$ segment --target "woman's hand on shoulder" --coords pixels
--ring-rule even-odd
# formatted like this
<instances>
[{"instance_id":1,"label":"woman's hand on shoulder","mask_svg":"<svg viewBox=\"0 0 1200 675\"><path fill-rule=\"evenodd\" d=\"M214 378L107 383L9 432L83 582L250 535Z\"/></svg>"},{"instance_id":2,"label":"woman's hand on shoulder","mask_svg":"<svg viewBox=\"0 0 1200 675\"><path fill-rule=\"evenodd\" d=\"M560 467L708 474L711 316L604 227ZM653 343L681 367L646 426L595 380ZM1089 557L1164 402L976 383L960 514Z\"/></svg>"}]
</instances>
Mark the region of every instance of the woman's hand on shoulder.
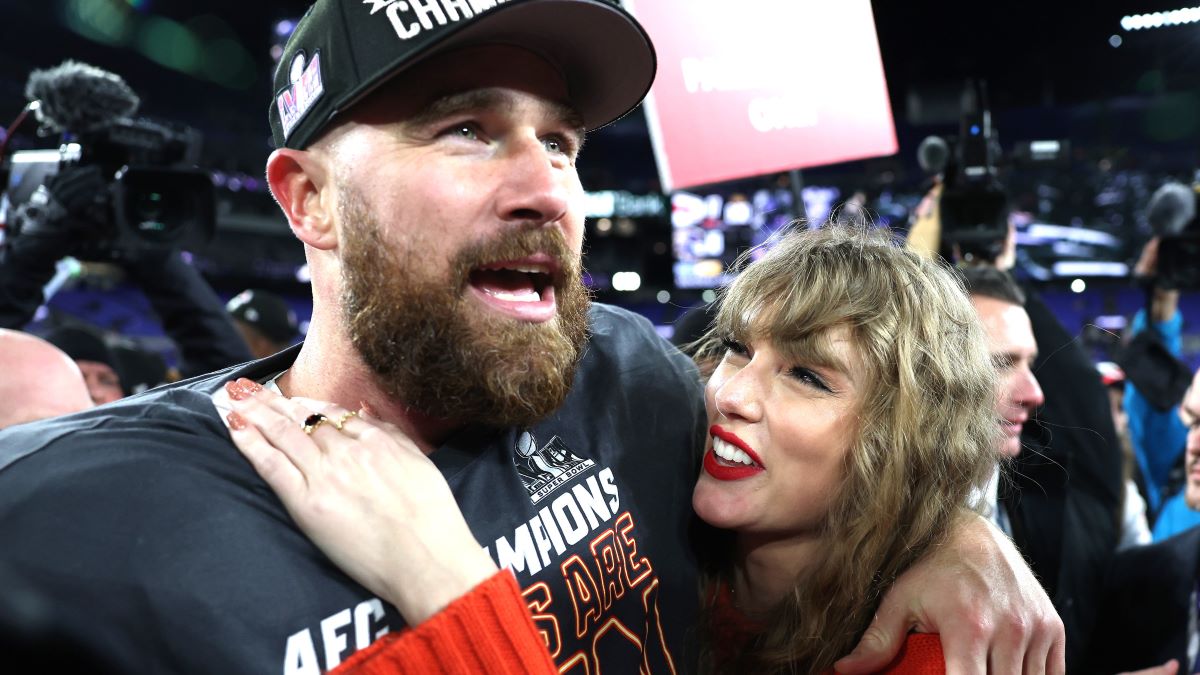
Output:
<instances>
[{"instance_id":1,"label":"woman's hand on shoulder","mask_svg":"<svg viewBox=\"0 0 1200 675\"><path fill-rule=\"evenodd\" d=\"M223 418L237 447L282 502L298 526L346 574L396 607L410 625L418 624L498 571L496 566L473 537L443 475L415 443L394 426L374 418L364 410L351 411L334 404L282 396L244 379L228 383L218 407L232 410Z\"/></svg>"}]
</instances>

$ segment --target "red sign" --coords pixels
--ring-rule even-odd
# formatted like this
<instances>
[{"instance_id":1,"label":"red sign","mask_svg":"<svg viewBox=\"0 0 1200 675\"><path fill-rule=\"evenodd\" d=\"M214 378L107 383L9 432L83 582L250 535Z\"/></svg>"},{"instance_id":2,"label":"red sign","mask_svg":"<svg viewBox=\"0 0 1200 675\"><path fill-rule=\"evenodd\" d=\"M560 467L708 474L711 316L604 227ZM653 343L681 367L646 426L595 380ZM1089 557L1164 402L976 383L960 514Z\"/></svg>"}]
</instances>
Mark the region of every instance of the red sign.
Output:
<instances>
[{"instance_id":1,"label":"red sign","mask_svg":"<svg viewBox=\"0 0 1200 675\"><path fill-rule=\"evenodd\" d=\"M656 47L659 61L657 78L645 105L664 191L780 171L893 154L898 149L870 2L867 0L626 0L625 5L647 29Z\"/></svg>"}]
</instances>

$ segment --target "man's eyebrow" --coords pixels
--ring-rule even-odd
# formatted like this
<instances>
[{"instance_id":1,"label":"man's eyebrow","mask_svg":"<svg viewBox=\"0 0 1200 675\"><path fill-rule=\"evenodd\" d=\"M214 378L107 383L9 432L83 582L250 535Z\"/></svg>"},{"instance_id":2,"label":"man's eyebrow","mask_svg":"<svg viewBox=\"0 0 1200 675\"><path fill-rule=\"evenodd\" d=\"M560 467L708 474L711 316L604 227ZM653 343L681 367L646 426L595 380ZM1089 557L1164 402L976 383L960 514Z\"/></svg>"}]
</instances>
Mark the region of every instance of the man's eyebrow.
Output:
<instances>
[{"instance_id":1,"label":"man's eyebrow","mask_svg":"<svg viewBox=\"0 0 1200 675\"><path fill-rule=\"evenodd\" d=\"M515 107L513 97L494 89L481 89L451 94L436 99L408 119L409 124L420 126L428 126L446 118L470 112L487 110L508 113ZM570 128L579 138L581 142L585 135L585 126L582 116L573 108L563 103L555 101L544 102L550 109L550 114L558 122Z\"/></svg>"},{"instance_id":2,"label":"man's eyebrow","mask_svg":"<svg viewBox=\"0 0 1200 675\"><path fill-rule=\"evenodd\" d=\"M1190 423L1200 420L1200 411L1191 408L1181 404L1180 407L1180 416L1186 425L1190 425Z\"/></svg>"}]
</instances>

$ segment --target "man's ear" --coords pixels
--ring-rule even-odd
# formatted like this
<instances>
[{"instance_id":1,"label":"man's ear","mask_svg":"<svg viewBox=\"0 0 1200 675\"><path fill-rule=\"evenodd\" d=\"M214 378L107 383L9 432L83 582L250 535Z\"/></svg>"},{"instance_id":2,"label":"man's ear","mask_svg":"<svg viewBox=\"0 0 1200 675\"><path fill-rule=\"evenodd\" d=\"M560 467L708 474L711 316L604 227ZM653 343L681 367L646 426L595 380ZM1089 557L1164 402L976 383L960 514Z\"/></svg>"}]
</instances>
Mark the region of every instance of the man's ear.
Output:
<instances>
[{"instance_id":1,"label":"man's ear","mask_svg":"<svg viewBox=\"0 0 1200 675\"><path fill-rule=\"evenodd\" d=\"M334 222L333 186L323 157L311 151L282 148L272 152L267 162L267 180L272 194L282 209L295 236L304 243L317 249L328 250L336 246L337 238Z\"/></svg>"}]
</instances>

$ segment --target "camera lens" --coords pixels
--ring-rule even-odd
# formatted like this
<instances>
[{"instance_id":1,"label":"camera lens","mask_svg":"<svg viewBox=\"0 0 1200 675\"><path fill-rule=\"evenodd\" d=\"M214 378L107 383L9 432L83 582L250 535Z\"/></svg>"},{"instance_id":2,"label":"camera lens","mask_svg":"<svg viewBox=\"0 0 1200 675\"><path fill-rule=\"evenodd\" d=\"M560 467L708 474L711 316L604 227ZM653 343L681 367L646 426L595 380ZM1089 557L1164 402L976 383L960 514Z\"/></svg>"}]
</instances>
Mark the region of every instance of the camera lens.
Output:
<instances>
[{"instance_id":1,"label":"camera lens","mask_svg":"<svg viewBox=\"0 0 1200 675\"><path fill-rule=\"evenodd\" d=\"M162 231L166 229L163 217L165 207L163 193L155 191L151 191L137 195L136 202L134 206L134 216L140 230L145 231Z\"/></svg>"}]
</instances>

